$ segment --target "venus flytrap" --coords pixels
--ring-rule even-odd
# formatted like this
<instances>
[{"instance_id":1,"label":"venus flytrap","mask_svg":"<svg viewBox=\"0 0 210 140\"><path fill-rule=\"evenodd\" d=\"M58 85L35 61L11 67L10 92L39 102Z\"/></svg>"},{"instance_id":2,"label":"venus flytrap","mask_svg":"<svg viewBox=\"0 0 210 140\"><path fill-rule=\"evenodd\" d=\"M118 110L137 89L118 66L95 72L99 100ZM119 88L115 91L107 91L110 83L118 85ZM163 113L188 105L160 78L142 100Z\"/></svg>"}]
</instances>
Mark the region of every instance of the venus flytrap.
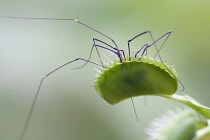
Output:
<instances>
[{"instance_id":1,"label":"venus flytrap","mask_svg":"<svg viewBox=\"0 0 210 140\"><path fill-rule=\"evenodd\" d=\"M107 68L101 70L98 75L96 79L96 89L99 93L107 102L111 104L115 104L125 99L137 96L141 96L150 95L163 97L181 102L185 104L194 109L182 110L178 112L176 110L175 112L171 111L167 113L162 117L154 121L152 128L148 129L147 132L150 136L150 140L210 140L210 127L208 122L207 124L207 120L210 116L210 108L203 106L191 97L187 95L181 95L175 94L178 86L177 74L175 70L158 60L154 60L151 64L151 58L144 56L142 58L138 57L131 57L131 61L125 61L120 63L118 59L105 66ZM204 118L203 120L198 114L199 112Z\"/></svg>"},{"instance_id":2,"label":"venus flytrap","mask_svg":"<svg viewBox=\"0 0 210 140\"><path fill-rule=\"evenodd\" d=\"M179 95L175 93L178 87L178 80L176 71L174 69L158 60L145 56L140 56L136 57L130 57L126 59L122 62L118 59L111 62L102 69L98 74L96 81L96 89L103 99L104 98L109 104L115 104L125 99L130 98L136 96L143 96L148 95L159 96L178 101L185 104L190 107L194 109L208 119L210 119L210 108L204 106L191 97L187 95Z\"/></svg>"},{"instance_id":3,"label":"venus flytrap","mask_svg":"<svg viewBox=\"0 0 210 140\"><path fill-rule=\"evenodd\" d=\"M115 104L125 99L137 96L141 96L150 95L163 97L181 102L194 109L195 110L190 109L177 113L171 111L163 117L153 122L153 129L148 130L147 133L149 133L151 140L210 140L210 127L208 122L207 124L207 119L210 119L210 108L204 106L199 103L191 97L187 95L179 95L175 93L177 89L178 85L177 73L174 69L158 60L153 60L152 58L146 56L140 57L131 57L129 61L125 61L121 63L118 59L114 61L105 66L107 68L100 70L96 79L96 89L103 99L104 98L109 104ZM198 113L200 113L205 119L200 119Z\"/></svg>"},{"instance_id":4,"label":"venus flytrap","mask_svg":"<svg viewBox=\"0 0 210 140\"><path fill-rule=\"evenodd\" d=\"M195 110L190 109L182 111L176 112L171 111L159 119L156 119L153 123L152 129L147 130L151 140L210 140L210 127L208 122L207 124L207 119L210 119L210 108L204 106L199 103L194 99L187 95L179 95L175 93L177 91L178 83L177 75L176 71L169 66L165 64L158 60L145 56L139 57L131 57L125 61L121 63L118 59L112 62L105 66L107 68L100 70L96 79L96 89L103 99L104 98L109 104L115 104L125 99L137 96L141 96L150 95L163 97L181 102L194 109ZM198 113L200 113L204 118L199 117Z\"/></svg>"},{"instance_id":5,"label":"venus flytrap","mask_svg":"<svg viewBox=\"0 0 210 140\"><path fill-rule=\"evenodd\" d=\"M125 99L130 98L135 96L150 95L171 95L175 93L177 89L178 85L177 79L170 75L172 74L177 76L175 70L165 64L163 65L161 61L145 56L139 57L130 57L130 61L128 58L121 63L118 59L105 66L107 68L101 70L98 74L96 81L96 89L103 99L104 98L109 104L115 104Z\"/></svg>"},{"instance_id":6,"label":"venus flytrap","mask_svg":"<svg viewBox=\"0 0 210 140\"><path fill-rule=\"evenodd\" d=\"M210 131L209 120L200 116L195 110L190 109L186 109L184 110L180 109L177 111L178 110L174 111L171 110L166 113L160 117L155 119L154 120L146 131L146 132L149 136L148 140L210 140Z\"/></svg>"},{"instance_id":7,"label":"venus flytrap","mask_svg":"<svg viewBox=\"0 0 210 140\"><path fill-rule=\"evenodd\" d=\"M91 49L90 55L88 59L81 58L77 58L66 63L60 66L44 75L40 82L31 107L21 134L19 140L23 140L25 134L29 125L35 105L43 83L45 79L60 69L72 63L79 61L84 61L85 63L80 68L85 66L88 63L90 63L100 67L100 69L96 77L95 88L101 97L106 101L111 104L115 104L129 98L131 99L133 106L134 104L132 98L138 96L144 96L148 95L153 96L158 96L167 98L181 102L189 106L194 109L201 114L208 120L210 117L210 109L197 103L194 99L184 95L179 95L175 94L178 88L178 82L183 86L183 85L178 79L176 71L171 67L163 62L159 52L172 32L172 30L167 32L154 41L154 39L150 31L146 31L139 34L134 37L128 41L128 52L126 55L126 50L119 49L115 41L111 38L105 34L75 19L39 18L16 17L6 16L0 16L0 18L4 18L26 20L52 20L69 21L73 21L78 23L96 32L111 41L111 45L103 41L93 37L93 45ZM175 119L177 123L172 124L182 124L182 127L186 128L188 134L184 136L179 137L169 140L182 140L176 138L191 138L195 136L195 132L197 128L197 122L195 112L190 111L185 114L179 116ZM153 42L149 44L145 44L136 51L134 55L131 55L131 42L137 38L138 38L145 34L149 34ZM101 59L99 49L103 49L110 52L116 56L117 58L105 65ZM90 61L93 49L95 49L100 60L100 64ZM147 50L153 47L156 53L153 59L147 55ZM155 43L162 39L163 41L162 45L158 48ZM175 135L181 135L186 133L178 133ZM164 140L162 136L158 140ZM159 60L155 58L158 56ZM137 120L138 120L137 114L136 113ZM171 131L168 135L170 136ZM134 110L136 114L135 107ZM167 135L163 133L165 136ZM198 133L202 134L201 132Z\"/></svg>"}]
</instances>

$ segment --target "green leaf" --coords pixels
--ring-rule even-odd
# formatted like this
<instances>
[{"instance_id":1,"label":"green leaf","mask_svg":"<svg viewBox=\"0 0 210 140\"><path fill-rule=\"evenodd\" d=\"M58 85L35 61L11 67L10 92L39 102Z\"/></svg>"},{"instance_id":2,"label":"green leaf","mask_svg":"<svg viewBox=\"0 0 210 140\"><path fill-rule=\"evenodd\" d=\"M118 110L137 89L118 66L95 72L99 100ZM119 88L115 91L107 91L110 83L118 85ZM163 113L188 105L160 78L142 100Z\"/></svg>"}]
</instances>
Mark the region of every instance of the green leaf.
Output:
<instances>
[{"instance_id":1,"label":"green leaf","mask_svg":"<svg viewBox=\"0 0 210 140\"><path fill-rule=\"evenodd\" d=\"M178 87L177 76L175 70L158 60L151 58L143 56L139 62L140 57L134 58L132 56L130 61L125 61L119 64L119 60L109 63L106 67L108 69L102 69L99 73L96 79L95 87L98 92L108 103L113 104L117 103L125 99L136 96L149 95L157 95L161 94L166 95L171 95L175 93Z\"/></svg>"}]
</instances>

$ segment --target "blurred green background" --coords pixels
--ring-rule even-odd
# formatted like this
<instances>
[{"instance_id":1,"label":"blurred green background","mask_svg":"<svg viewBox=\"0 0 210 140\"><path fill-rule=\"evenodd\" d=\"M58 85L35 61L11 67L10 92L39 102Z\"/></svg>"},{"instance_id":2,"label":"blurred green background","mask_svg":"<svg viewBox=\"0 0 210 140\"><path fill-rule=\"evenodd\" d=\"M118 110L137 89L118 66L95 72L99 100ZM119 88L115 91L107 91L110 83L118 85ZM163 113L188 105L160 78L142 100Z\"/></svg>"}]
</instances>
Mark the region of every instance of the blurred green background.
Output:
<instances>
[{"instance_id":1,"label":"blurred green background","mask_svg":"<svg viewBox=\"0 0 210 140\"><path fill-rule=\"evenodd\" d=\"M127 48L127 41L136 35L146 30L151 30L155 38L172 29L173 32L164 47L161 51L161 55L166 63L175 67L186 89L184 92L195 98L206 106L210 106L210 95L209 91L210 69L210 0L184 0L171 1L163 0L158 1L146 0L132 0L128 1L116 0L97 1L93 0L84 1L72 0L0 0L0 15L32 17L71 18L75 18L97 29L115 39L116 43L122 48ZM46 79L41 90L39 98L24 140L108 140L139 140L146 139L145 129L153 118L157 117L169 109L175 109L177 106L185 108L183 104L159 97L146 97L146 104L144 96L133 99L141 122L137 123L131 102L127 100L113 106L105 102L96 92L94 88L95 70L96 66L90 64L82 69L76 70L70 69L79 66L84 63L79 62L68 66ZM92 38L94 37L110 43L110 41L98 34L76 23L69 21L57 21L13 20L0 18L0 127L0 140L17 140L20 134L28 112L38 86L41 77L58 66L66 62L78 57L88 58L90 49L92 45ZM138 41L145 43L150 40L148 35ZM99 62L97 57L94 52L95 57L90 60L95 62ZM137 41L133 45L136 49L140 46Z\"/></svg>"}]
</instances>

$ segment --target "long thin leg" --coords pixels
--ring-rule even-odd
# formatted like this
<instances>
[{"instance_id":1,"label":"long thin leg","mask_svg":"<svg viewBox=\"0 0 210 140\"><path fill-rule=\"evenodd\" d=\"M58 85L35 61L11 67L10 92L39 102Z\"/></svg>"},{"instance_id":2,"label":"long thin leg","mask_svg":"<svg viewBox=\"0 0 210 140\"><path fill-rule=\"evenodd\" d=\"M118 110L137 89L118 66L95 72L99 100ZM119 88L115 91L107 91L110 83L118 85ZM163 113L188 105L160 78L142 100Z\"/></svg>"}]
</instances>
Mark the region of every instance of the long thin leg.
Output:
<instances>
[{"instance_id":1,"label":"long thin leg","mask_svg":"<svg viewBox=\"0 0 210 140\"><path fill-rule=\"evenodd\" d=\"M117 51L120 51L116 48L115 48L109 44L96 38L93 38L93 41L94 43L91 49L91 50L88 60L92 59L91 58L92 52L94 47L95 47L100 60L102 65L103 65L103 61L102 63L101 58L99 52L97 48L96 41L97 41L105 45L106 45L111 48ZM85 66L88 62L85 62L85 64L78 68L81 68Z\"/></svg>"},{"instance_id":2,"label":"long thin leg","mask_svg":"<svg viewBox=\"0 0 210 140\"><path fill-rule=\"evenodd\" d=\"M133 96L132 98L133 94L131 92L130 86L129 86L127 81L126 78L127 80L125 73L124 68L123 70L123 65L121 65L121 69L122 71L123 77L125 81L128 92L129 92L131 101L134 111L137 121L138 122L139 122L138 117L138 116L134 103Z\"/></svg>"},{"instance_id":3,"label":"long thin leg","mask_svg":"<svg viewBox=\"0 0 210 140\"><path fill-rule=\"evenodd\" d=\"M56 20L71 21L69 20L74 21L84 26L85 26L90 29L93 30L98 33L107 38L111 40L117 49L118 49L118 47L114 40L110 37L99 31L80 21L76 19L71 19L57 18L37 18L23 17L8 16L4 16L0 15L0 18L5 18L14 19L18 19L33 20Z\"/></svg>"},{"instance_id":4,"label":"long thin leg","mask_svg":"<svg viewBox=\"0 0 210 140\"><path fill-rule=\"evenodd\" d=\"M97 45L94 46L106 49L116 54L116 56L117 54L119 58L121 63L123 62L123 59L121 54L119 53L122 51L123 51L123 55L124 53L124 51L122 50L117 51L117 52L114 51L110 49L100 45L95 44Z\"/></svg>"},{"instance_id":5,"label":"long thin leg","mask_svg":"<svg viewBox=\"0 0 210 140\"><path fill-rule=\"evenodd\" d=\"M133 39L128 40L128 47L129 59L130 61L130 42L137 38L138 37L151 31L146 31L144 32L143 32L139 34L132 38Z\"/></svg>"},{"instance_id":6,"label":"long thin leg","mask_svg":"<svg viewBox=\"0 0 210 140\"><path fill-rule=\"evenodd\" d=\"M183 83L172 73L170 71L165 65L161 57L159 52L160 50L167 40L172 32L172 30L169 31L160 37L152 43L150 45L146 46L143 52L142 53L141 57L139 58L141 58L147 49L148 48L155 44L155 43L167 35L166 39L164 41L161 46L157 51L157 55L159 56L160 60L164 66L170 73L171 74L172 74L175 79L177 79L179 83L180 83L182 87L182 90L183 92L185 88Z\"/></svg>"},{"instance_id":7,"label":"long thin leg","mask_svg":"<svg viewBox=\"0 0 210 140\"><path fill-rule=\"evenodd\" d=\"M148 48L155 44L155 43L167 35L170 36L170 35L172 31L171 29L170 31L169 31L160 37L152 43L145 48L142 54L143 55L147 49ZM168 38L167 36L166 41ZM165 44L165 41L164 42Z\"/></svg>"},{"instance_id":8,"label":"long thin leg","mask_svg":"<svg viewBox=\"0 0 210 140\"><path fill-rule=\"evenodd\" d=\"M113 47L110 45L109 44L98 39L95 39L95 41L98 41L98 42L102 43L110 47L118 52L119 55L119 57L121 59L122 54L119 53L122 51L123 54L123 56L125 60L125 54L124 54L124 50L119 50L119 49ZM94 42L95 43L95 42ZM96 44L95 45L96 45Z\"/></svg>"},{"instance_id":9,"label":"long thin leg","mask_svg":"<svg viewBox=\"0 0 210 140\"><path fill-rule=\"evenodd\" d=\"M113 49L117 51L118 51L118 49L103 41L96 38L93 38L94 41L97 41L108 46Z\"/></svg>"},{"instance_id":10,"label":"long thin leg","mask_svg":"<svg viewBox=\"0 0 210 140\"><path fill-rule=\"evenodd\" d=\"M106 45L112 49L116 50L117 52L112 51L113 52L120 58L118 59L122 59L121 56L120 52L122 51L123 54L122 54L125 60L125 55L124 50L119 50L116 48L115 48L109 44L96 38L93 38L93 42L94 42L91 49L88 60L90 60L92 55L93 49L95 46L96 50L96 51L101 62L102 66L104 66L103 62L102 61L97 47L100 47L105 49L111 51L110 49L106 47L101 47L101 45L97 45L96 42L97 41L105 45ZM85 64L86 66L88 62L86 62L81 66L73 69L79 69L85 66Z\"/></svg>"},{"instance_id":11,"label":"long thin leg","mask_svg":"<svg viewBox=\"0 0 210 140\"><path fill-rule=\"evenodd\" d=\"M135 59L138 54L139 53L140 53L143 48L147 47L148 44L145 44L136 52L135 57Z\"/></svg>"},{"instance_id":12,"label":"long thin leg","mask_svg":"<svg viewBox=\"0 0 210 140\"><path fill-rule=\"evenodd\" d=\"M130 42L131 42L135 39L141 36L142 35L147 34L145 33L150 33L150 35L154 43L153 35L152 37L151 31L148 30L148 31L143 32L139 34L132 38L133 39L128 40L128 47L129 59L130 61ZM132 96L131 94L131 99L134 110L136 117L136 118L139 123L137 113L135 109L134 102L132 98ZM145 47L149 44L145 44L140 48L141 49L137 51L135 55L135 58L139 52ZM156 48L156 45L155 46Z\"/></svg>"},{"instance_id":13,"label":"long thin leg","mask_svg":"<svg viewBox=\"0 0 210 140\"><path fill-rule=\"evenodd\" d=\"M160 59L163 59L160 57L160 53L159 53L162 48L164 46L165 42L167 41L172 31L172 30L169 31L170 32L169 35L166 38L159 49L157 51L156 55L153 57L156 58L158 55ZM170 31L171 31L171 32Z\"/></svg>"},{"instance_id":14,"label":"long thin leg","mask_svg":"<svg viewBox=\"0 0 210 140\"><path fill-rule=\"evenodd\" d=\"M29 112L25 123L20 136L19 139L19 140L23 140L24 137L27 129L29 125L32 114L34 110L37 99L42 85L43 81L49 76L60 69L69 64L79 60L85 61L101 67L103 68L103 66L98 64L82 58L77 58L62 65L52 71L45 75L44 75L39 84L39 87L38 88L32 104Z\"/></svg>"},{"instance_id":15,"label":"long thin leg","mask_svg":"<svg viewBox=\"0 0 210 140\"><path fill-rule=\"evenodd\" d=\"M37 18L23 17L7 16L0 15L0 18L5 18L14 19L18 19L33 20L57 20L70 21L68 20L74 21L84 26L85 26L90 29L96 32L109 39L110 39L115 46L118 51L118 52L123 51L124 59L125 57L124 52L123 50L119 50L119 49L116 43L112 38L97 30L82 22L76 19L72 19L56 18ZM121 60L122 63L122 59L120 53L119 56Z\"/></svg>"},{"instance_id":16,"label":"long thin leg","mask_svg":"<svg viewBox=\"0 0 210 140\"><path fill-rule=\"evenodd\" d=\"M97 47L99 47L110 51L115 53L116 54L118 53L112 50L111 49L117 50L117 51L119 50L106 43L98 39L94 38L93 39L93 43L89 56L90 57L86 60L90 60L91 58L94 47L95 47L97 53L101 63L104 68L104 65L102 61ZM110 49L109 48L99 45L96 44L96 41L98 41L110 47L112 48ZM85 64L86 66L88 62L86 61L82 66L74 68L75 69L79 69L85 66ZM120 56L118 55L117 55L118 57ZM120 49L119 51L121 51Z\"/></svg>"},{"instance_id":17,"label":"long thin leg","mask_svg":"<svg viewBox=\"0 0 210 140\"><path fill-rule=\"evenodd\" d=\"M154 39L150 30L148 30L146 31L141 33L132 38L133 39L128 40L128 46L129 58L130 60L130 45L131 41L132 41L137 38L141 36L142 35L147 34L145 33L149 33L152 40L154 43ZM154 44L156 49L157 50L156 44Z\"/></svg>"}]
</instances>

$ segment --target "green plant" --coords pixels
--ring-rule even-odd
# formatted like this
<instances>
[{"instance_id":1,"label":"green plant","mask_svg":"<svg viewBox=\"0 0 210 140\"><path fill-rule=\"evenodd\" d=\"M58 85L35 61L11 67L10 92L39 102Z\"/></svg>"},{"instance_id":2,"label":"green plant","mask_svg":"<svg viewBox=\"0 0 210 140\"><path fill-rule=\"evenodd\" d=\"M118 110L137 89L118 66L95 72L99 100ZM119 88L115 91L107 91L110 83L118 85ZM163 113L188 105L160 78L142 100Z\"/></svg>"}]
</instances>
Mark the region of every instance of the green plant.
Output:
<instances>
[{"instance_id":1,"label":"green plant","mask_svg":"<svg viewBox=\"0 0 210 140\"><path fill-rule=\"evenodd\" d=\"M31 118L36 102L39 93L43 82L46 78L61 68L69 64L79 60L87 62L84 64L91 63L101 67L101 68L96 79L96 89L103 99L104 99L111 104L115 104L125 99L134 97L135 96L143 96L147 95L158 96L163 97L181 102L192 108L198 112L190 110L186 110L182 112L174 113L170 114L170 119L163 124L159 123L164 127L160 127L155 133L158 134L154 136L153 139L162 140L179 140L184 139L208 140L210 136L209 120L210 118L210 108L203 106L192 98L187 95L179 95L175 93L178 87L178 77L176 71L172 68L164 63L163 62L159 54L160 50L171 33L173 31L169 31L156 40L154 40L152 36L150 31L146 31L137 35L133 38L128 41L128 55L125 55L124 50L120 50L114 40L108 36L89 26L75 19L64 19L42 18L34 18L16 17L0 16L6 18L19 19L42 20L69 20L74 21L88 28L97 32L103 36L111 40L113 45L108 44L98 39L93 38L93 45L89 59L78 58L68 62L55 69L47 74L42 78L40 83L35 97L26 121L21 135L19 140L22 140L25 134ZM100 59L98 48L104 49L116 54L117 58L116 60L112 61L107 65L104 65L104 63L98 64L91 61L90 60L93 49L97 49L96 50ZM149 33L152 39L152 44L145 44L133 55L130 54L130 42L137 38L147 33ZM156 50L155 58L148 57L148 55L145 56L147 50L152 46L154 46ZM159 49L156 46L156 42L157 42L164 37L167 37ZM197 112L204 116L202 120L197 114ZM156 56L159 56L160 60L156 60Z\"/></svg>"},{"instance_id":2,"label":"green plant","mask_svg":"<svg viewBox=\"0 0 210 140\"><path fill-rule=\"evenodd\" d=\"M115 104L125 99L134 97L135 96L143 96L148 95L164 97L173 100L183 103L192 108L183 111L175 112L171 111L159 119L153 122L153 128L148 130L147 132L152 140L210 140L210 128L209 124L210 120L210 108L204 106L191 97L187 95L180 95L175 93L178 86L178 82L177 75L176 71L169 66L158 60L145 56L141 56L139 57L128 57L122 62L118 59L111 62L99 71L98 75L96 79L96 89L103 99L104 99L111 104ZM199 114L203 116L201 118Z\"/></svg>"},{"instance_id":3,"label":"green plant","mask_svg":"<svg viewBox=\"0 0 210 140\"><path fill-rule=\"evenodd\" d=\"M146 132L149 136L149 139L154 140L209 140L210 135L210 131L209 122L206 118L202 118L197 112L191 109L177 109L174 111L170 110L166 113L160 117L155 119L151 124L150 128L148 128Z\"/></svg>"}]
</instances>

